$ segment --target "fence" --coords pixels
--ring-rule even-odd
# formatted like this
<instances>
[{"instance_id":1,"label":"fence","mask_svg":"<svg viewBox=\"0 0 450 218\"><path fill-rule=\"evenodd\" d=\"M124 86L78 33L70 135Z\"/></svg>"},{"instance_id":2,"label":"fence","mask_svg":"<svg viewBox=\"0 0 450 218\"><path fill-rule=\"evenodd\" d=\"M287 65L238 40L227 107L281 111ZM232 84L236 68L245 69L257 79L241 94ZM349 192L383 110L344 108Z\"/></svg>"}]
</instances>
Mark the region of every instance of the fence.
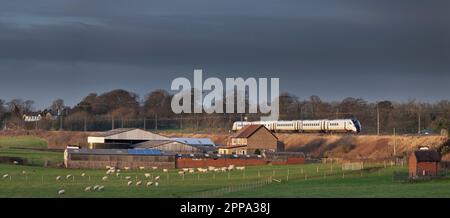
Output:
<instances>
[{"instance_id":1,"label":"fence","mask_svg":"<svg viewBox=\"0 0 450 218\"><path fill-rule=\"evenodd\" d=\"M223 196L230 193L242 191L247 190L252 190L254 189L263 187L263 186L271 184L273 181L273 177L269 177L261 180L257 180L249 183L245 183L233 185L228 186L223 188L207 191L191 196L193 198L205 198L218 197Z\"/></svg>"}]
</instances>

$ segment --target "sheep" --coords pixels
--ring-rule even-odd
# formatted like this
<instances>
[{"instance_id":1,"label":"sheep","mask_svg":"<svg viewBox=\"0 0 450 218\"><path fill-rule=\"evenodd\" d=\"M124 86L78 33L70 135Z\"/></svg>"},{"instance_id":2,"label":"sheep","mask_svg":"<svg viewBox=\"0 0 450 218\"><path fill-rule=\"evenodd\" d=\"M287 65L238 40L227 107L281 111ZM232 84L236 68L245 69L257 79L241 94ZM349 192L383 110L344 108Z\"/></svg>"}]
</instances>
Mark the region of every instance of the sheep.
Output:
<instances>
[{"instance_id":1,"label":"sheep","mask_svg":"<svg viewBox=\"0 0 450 218\"><path fill-rule=\"evenodd\" d=\"M5 174L1 177L4 179L5 179L10 176L7 174Z\"/></svg>"},{"instance_id":2,"label":"sheep","mask_svg":"<svg viewBox=\"0 0 450 218\"><path fill-rule=\"evenodd\" d=\"M107 165L107 166L104 168L109 169L112 167Z\"/></svg>"},{"instance_id":3,"label":"sheep","mask_svg":"<svg viewBox=\"0 0 450 218\"><path fill-rule=\"evenodd\" d=\"M210 171L214 171L215 169L215 167L211 166L209 166L208 169Z\"/></svg>"},{"instance_id":4,"label":"sheep","mask_svg":"<svg viewBox=\"0 0 450 218\"><path fill-rule=\"evenodd\" d=\"M188 172L190 170L188 168L184 168L182 169L184 172Z\"/></svg>"},{"instance_id":5,"label":"sheep","mask_svg":"<svg viewBox=\"0 0 450 218\"><path fill-rule=\"evenodd\" d=\"M66 177L66 179L71 179L69 178L73 175L68 174Z\"/></svg>"},{"instance_id":6,"label":"sheep","mask_svg":"<svg viewBox=\"0 0 450 218\"><path fill-rule=\"evenodd\" d=\"M119 172L122 170L118 169L116 171L117 173L121 173Z\"/></svg>"},{"instance_id":7,"label":"sheep","mask_svg":"<svg viewBox=\"0 0 450 218\"><path fill-rule=\"evenodd\" d=\"M102 177L102 181L106 181L108 178L109 177L106 176Z\"/></svg>"},{"instance_id":8,"label":"sheep","mask_svg":"<svg viewBox=\"0 0 450 218\"><path fill-rule=\"evenodd\" d=\"M214 172L219 172L220 169L216 168L215 170L214 168Z\"/></svg>"},{"instance_id":9,"label":"sheep","mask_svg":"<svg viewBox=\"0 0 450 218\"><path fill-rule=\"evenodd\" d=\"M245 170L245 167L236 167L237 170Z\"/></svg>"},{"instance_id":10,"label":"sheep","mask_svg":"<svg viewBox=\"0 0 450 218\"><path fill-rule=\"evenodd\" d=\"M152 186L153 184L154 183L150 181L148 182L147 182L146 186L149 187L147 186Z\"/></svg>"},{"instance_id":11,"label":"sheep","mask_svg":"<svg viewBox=\"0 0 450 218\"><path fill-rule=\"evenodd\" d=\"M160 178L160 176L158 176L153 179L156 181L158 181Z\"/></svg>"},{"instance_id":12,"label":"sheep","mask_svg":"<svg viewBox=\"0 0 450 218\"><path fill-rule=\"evenodd\" d=\"M97 191L99 187L99 185L95 185L93 188L94 191Z\"/></svg>"},{"instance_id":13,"label":"sheep","mask_svg":"<svg viewBox=\"0 0 450 218\"><path fill-rule=\"evenodd\" d=\"M26 173L26 171L21 171L23 172L21 173L25 175Z\"/></svg>"},{"instance_id":14,"label":"sheep","mask_svg":"<svg viewBox=\"0 0 450 218\"><path fill-rule=\"evenodd\" d=\"M151 168L154 170L157 170L159 168L155 166Z\"/></svg>"},{"instance_id":15,"label":"sheep","mask_svg":"<svg viewBox=\"0 0 450 218\"><path fill-rule=\"evenodd\" d=\"M189 169L189 173L194 173L195 172L194 169Z\"/></svg>"},{"instance_id":16,"label":"sheep","mask_svg":"<svg viewBox=\"0 0 450 218\"><path fill-rule=\"evenodd\" d=\"M229 165L228 170L230 171L234 169L236 167L233 165Z\"/></svg>"},{"instance_id":17,"label":"sheep","mask_svg":"<svg viewBox=\"0 0 450 218\"><path fill-rule=\"evenodd\" d=\"M155 186L158 187L159 186L159 182L155 182Z\"/></svg>"},{"instance_id":18,"label":"sheep","mask_svg":"<svg viewBox=\"0 0 450 218\"><path fill-rule=\"evenodd\" d=\"M61 176L57 176L56 179L56 180L60 180L61 178Z\"/></svg>"},{"instance_id":19,"label":"sheep","mask_svg":"<svg viewBox=\"0 0 450 218\"><path fill-rule=\"evenodd\" d=\"M98 191L103 191L104 190L104 186L99 186L98 189Z\"/></svg>"},{"instance_id":20,"label":"sheep","mask_svg":"<svg viewBox=\"0 0 450 218\"><path fill-rule=\"evenodd\" d=\"M142 183L142 181L137 181L136 184L136 186L140 186Z\"/></svg>"},{"instance_id":21,"label":"sheep","mask_svg":"<svg viewBox=\"0 0 450 218\"><path fill-rule=\"evenodd\" d=\"M131 178L131 176L126 176L125 178L126 180L130 180Z\"/></svg>"},{"instance_id":22,"label":"sheep","mask_svg":"<svg viewBox=\"0 0 450 218\"><path fill-rule=\"evenodd\" d=\"M20 163L17 161L13 161L13 164L18 165Z\"/></svg>"},{"instance_id":23,"label":"sheep","mask_svg":"<svg viewBox=\"0 0 450 218\"><path fill-rule=\"evenodd\" d=\"M133 182L132 181L128 181L127 185L130 186Z\"/></svg>"},{"instance_id":24,"label":"sheep","mask_svg":"<svg viewBox=\"0 0 450 218\"><path fill-rule=\"evenodd\" d=\"M130 167L124 167L124 171L125 169L126 171L130 169Z\"/></svg>"},{"instance_id":25,"label":"sheep","mask_svg":"<svg viewBox=\"0 0 450 218\"><path fill-rule=\"evenodd\" d=\"M181 176L185 174L185 172L184 171L180 171L177 173Z\"/></svg>"},{"instance_id":26,"label":"sheep","mask_svg":"<svg viewBox=\"0 0 450 218\"><path fill-rule=\"evenodd\" d=\"M58 195L62 195L66 192L64 191L66 190L62 189L58 191Z\"/></svg>"},{"instance_id":27,"label":"sheep","mask_svg":"<svg viewBox=\"0 0 450 218\"><path fill-rule=\"evenodd\" d=\"M85 192L89 192L93 189L92 188L91 186L87 186L84 190Z\"/></svg>"},{"instance_id":28,"label":"sheep","mask_svg":"<svg viewBox=\"0 0 450 218\"><path fill-rule=\"evenodd\" d=\"M163 169L163 172L167 173L168 171L168 169Z\"/></svg>"},{"instance_id":29,"label":"sheep","mask_svg":"<svg viewBox=\"0 0 450 218\"><path fill-rule=\"evenodd\" d=\"M120 173L117 172L116 175L118 178L120 175Z\"/></svg>"},{"instance_id":30,"label":"sheep","mask_svg":"<svg viewBox=\"0 0 450 218\"><path fill-rule=\"evenodd\" d=\"M84 176L87 174L83 173L81 175L82 177L86 177Z\"/></svg>"},{"instance_id":31,"label":"sheep","mask_svg":"<svg viewBox=\"0 0 450 218\"><path fill-rule=\"evenodd\" d=\"M140 165L139 170L144 170L146 168L142 166L141 167Z\"/></svg>"},{"instance_id":32,"label":"sheep","mask_svg":"<svg viewBox=\"0 0 450 218\"><path fill-rule=\"evenodd\" d=\"M150 173L146 173L143 175L147 178L148 178L152 175Z\"/></svg>"}]
</instances>

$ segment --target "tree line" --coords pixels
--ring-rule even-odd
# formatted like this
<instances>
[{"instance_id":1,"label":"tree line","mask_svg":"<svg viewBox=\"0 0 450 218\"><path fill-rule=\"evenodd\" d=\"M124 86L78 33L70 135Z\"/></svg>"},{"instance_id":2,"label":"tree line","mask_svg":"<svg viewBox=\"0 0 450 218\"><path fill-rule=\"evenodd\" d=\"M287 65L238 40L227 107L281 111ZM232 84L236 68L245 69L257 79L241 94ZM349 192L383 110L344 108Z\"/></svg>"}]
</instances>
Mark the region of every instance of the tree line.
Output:
<instances>
[{"instance_id":1,"label":"tree line","mask_svg":"<svg viewBox=\"0 0 450 218\"><path fill-rule=\"evenodd\" d=\"M64 104L64 99L57 99L44 110L38 111L34 109L34 101L30 100L14 99L7 102L0 99L0 119L4 129L36 128L51 130L63 129L68 130L81 130L96 131L122 127L136 127L150 129L211 130L229 130L233 121L244 120L258 120L262 114L238 113L209 114L205 113L195 114L176 114L172 112L171 106L172 94L165 90L154 90L141 98L135 93L119 89L101 94L92 93L84 97L82 101L71 107ZM340 101L323 101L320 97L315 95L305 98L300 98L293 94L285 92L279 96L280 108L280 120L313 119L331 119L356 118L362 123L363 133L372 134L391 134L394 128L399 133L417 133L425 129L439 134L442 129L450 129L450 100L443 100L432 103L413 100L403 102L387 101L369 102L361 98L348 97ZM37 123L31 124L23 121L23 115L32 115L41 114L44 118ZM246 98L246 96L235 96L235 99L239 97Z\"/></svg>"}]
</instances>

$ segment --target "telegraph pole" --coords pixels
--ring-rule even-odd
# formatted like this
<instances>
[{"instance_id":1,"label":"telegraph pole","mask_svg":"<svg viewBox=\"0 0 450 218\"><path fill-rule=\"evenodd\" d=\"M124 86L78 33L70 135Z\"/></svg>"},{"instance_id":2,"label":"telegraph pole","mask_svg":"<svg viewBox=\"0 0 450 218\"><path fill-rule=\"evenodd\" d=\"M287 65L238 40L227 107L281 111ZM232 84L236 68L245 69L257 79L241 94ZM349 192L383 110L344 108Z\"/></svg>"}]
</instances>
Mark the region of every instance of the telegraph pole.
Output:
<instances>
[{"instance_id":1,"label":"telegraph pole","mask_svg":"<svg viewBox=\"0 0 450 218\"><path fill-rule=\"evenodd\" d=\"M421 111L419 106L418 113L418 134L420 134L421 128Z\"/></svg>"},{"instance_id":2,"label":"telegraph pole","mask_svg":"<svg viewBox=\"0 0 450 218\"><path fill-rule=\"evenodd\" d=\"M158 126L157 122L158 122L157 118L157 114L155 114L155 130L159 129L158 128Z\"/></svg>"},{"instance_id":3,"label":"telegraph pole","mask_svg":"<svg viewBox=\"0 0 450 218\"><path fill-rule=\"evenodd\" d=\"M379 102L377 102L377 135L381 134L380 133L380 125L379 120L380 122L379 115Z\"/></svg>"},{"instance_id":4,"label":"telegraph pole","mask_svg":"<svg viewBox=\"0 0 450 218\"><path fill-rule=\"evenodd\" d=\"M396 157L396 130L397 129L393 128L394 142L394 157Z\"/></svg>"}]
</instances>

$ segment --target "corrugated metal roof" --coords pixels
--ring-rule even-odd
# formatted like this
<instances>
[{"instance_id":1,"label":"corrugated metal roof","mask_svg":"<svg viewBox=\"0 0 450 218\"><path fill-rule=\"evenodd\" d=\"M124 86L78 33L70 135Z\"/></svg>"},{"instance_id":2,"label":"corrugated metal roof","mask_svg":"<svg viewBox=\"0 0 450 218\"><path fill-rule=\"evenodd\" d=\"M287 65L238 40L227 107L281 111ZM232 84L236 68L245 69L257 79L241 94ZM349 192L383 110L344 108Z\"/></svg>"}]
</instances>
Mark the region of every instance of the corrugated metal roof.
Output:
<instances>
[{"instance_id":1,"label":"corrugated metal roof","mask_svg":"<svg viewBox=\"0 0 450 218\"><path fill-rule=\"evenodd\" d=\"M90 136L99 137L104 137L118 134L134 130L136 128L117 128L119 129L115 129L103 132L95 132L90 134Z\"/></svg>"},{"instance_id":2,"label":"corrugated metal roof","mask_svg":"<svg viewBox=\"0 0 450 218\"><path fill-rule=\"evenodd\" d=\"M215 144L211 139L207 138L172 138L172 140L182 143L195 146L215 146Z\"/></svg>"},{"instance_id":3,"label":"corrugated metal roof","mask_svg":"<svg viewBox=\"0 0 450 218\"><path fill-rule=\"evenodd\" d=\"M415 151L414 154L416 156L417 162L440 162L441 158L441 156L437 151L431 150L418 150L420 151Z\"/></svg>"},{"instance_id":4,"label":"corrugated metal roof","mask_svg":"<svg viewBox=\"0 0 450 218\"><path fill-rule=\"evenodd\" d=\"M275 138L277 138L274 134L263 125L248 125L246 126L245 126L239 131L232 136L232 138L248 138L261 128L263 128L270 132Z\"/></svg>"},{"instance_id":5,"label":"corrugated metal roof","mask_svg":"<svg viewBox=\"0 0 450 218\"><path fill-rule=\"evenodd\" d=\"M173 142L175 141L169 140L150 140L148 141L139 143L132 145L131 146L131 147L136 148L150 148L155 147L169 143Z\"/></svg>"}]
</instances>

